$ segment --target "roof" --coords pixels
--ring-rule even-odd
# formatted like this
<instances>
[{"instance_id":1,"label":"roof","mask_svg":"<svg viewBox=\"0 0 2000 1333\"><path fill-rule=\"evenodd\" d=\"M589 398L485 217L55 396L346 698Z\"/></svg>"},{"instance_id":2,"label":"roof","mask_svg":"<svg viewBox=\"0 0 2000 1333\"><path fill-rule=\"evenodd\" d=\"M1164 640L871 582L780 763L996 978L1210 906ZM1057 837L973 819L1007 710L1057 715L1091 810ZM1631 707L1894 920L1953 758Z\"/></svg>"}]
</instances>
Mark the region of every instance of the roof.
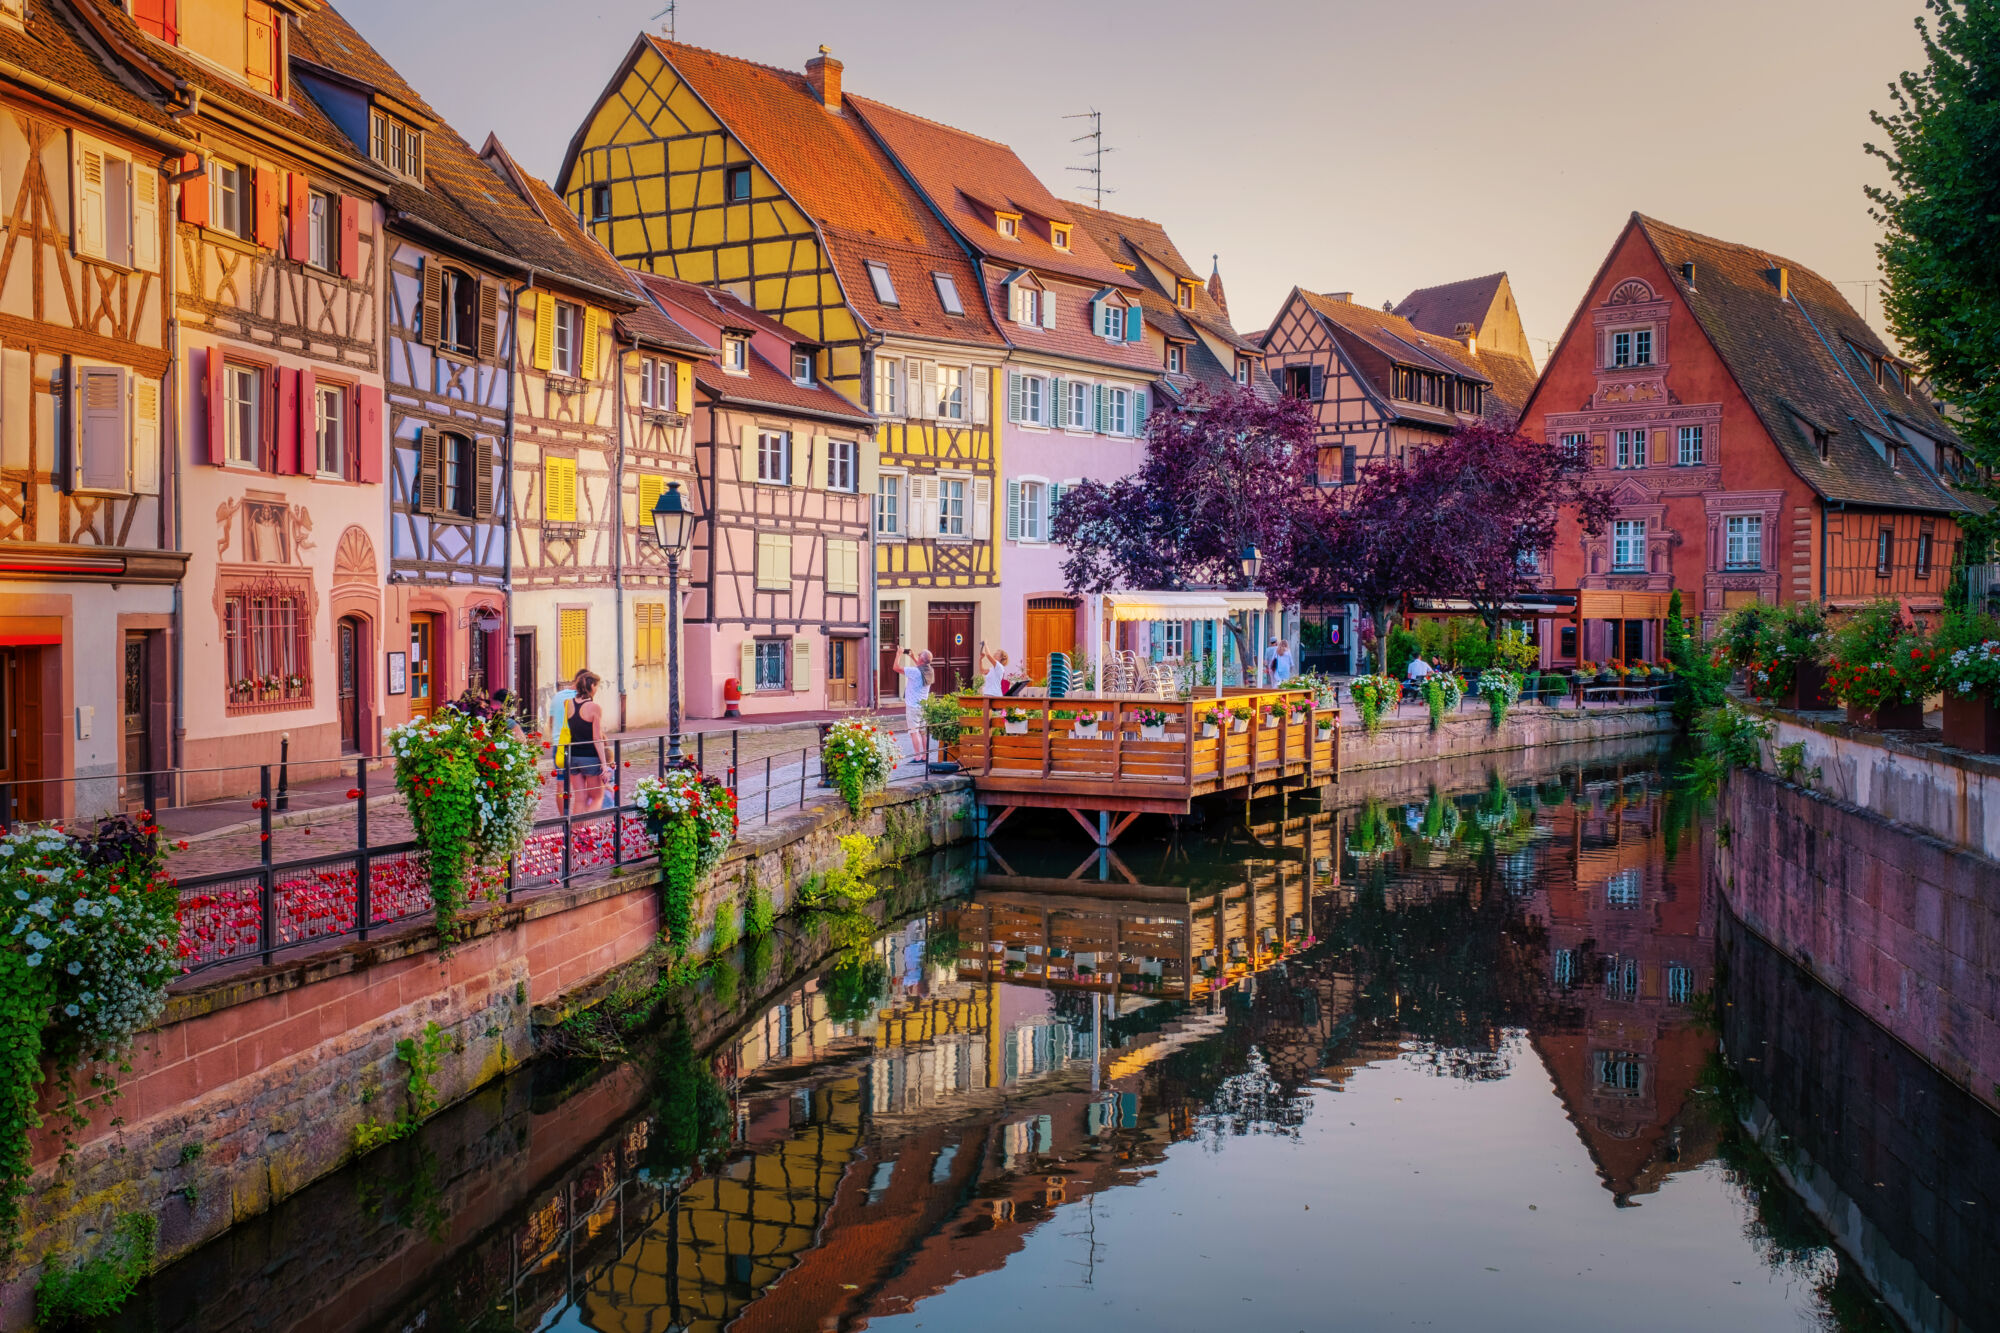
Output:
<instances>
[{"instance_id":1,"label":"roof","mask_svg":"<svg viewBox=\"0 0 2000 1333\"><path fill-rule=\"evenodd\" d=\"M999 235L987 217L990 212L1003 211L1059 223L1074 223L1075 219L1008 146L866 99L847 95L845 102L856 109L926 196L969 247L995 261L1102 285L1128 286L1132 280L1112 263L1087 234L1073 235L1068 250L1057 249L1040 226L1022 226L1013 240Z\"/></svg>"},{"instance_id":2,"label":"roof","mask_svg":"<svg viewBox=\"0 0 2000 1333\"><path fill-rule=\"evenodd\" d=\"M559 279L566 278L596 287L604 292L625 294L636 306L643 298L633 285L632 275L583 226L547 184L523 170L494 134L489 135L479 154L529 207L526 218L512 210L494 215L511 249L529 263Z\"/></svg>"},{"instance_id":3,"label":"roof","mask_svg":"<svg viewBox=\"0 0 2000 1333\"><path fill-rule=\"evenodd\" d=\"M711 354L696 366L696 380L723 403L766 408L850 422L872 429L874 416L824 384L801 385L757 351L753 342L746 358L748 375L725 373ZM663 309L663 318L678 317L692 323L766 334L782 339L788 346L813 346L810 339L753 309L727 291L650 273L635 273L639 287Z\"/></svg>"},{"instance_id":4,"label":"roof","mask_svg":"<svg viewBox=\"0 0 2000 1333\"><path fill-rule=\"evenodd\" d=\"M1894 469L1863 433L1894 441L1905 427L1955 447L1959 438L1926 397L1905 387L1878 385L1853 350L1893 360L1897 358L1831 283L1804 266L1762 250L1704 236L1634 213L1631 221L1649 241L1675 288L1795 472L1828 501L1926 510L1979 511L1984 507L1939 479L1921 459ZM1802 418L1833 434L1825 462ZM1790 300L1779 299L1773 270L1786 268ZM1696 273L1692 284L1682 275L1681 264L1692 262Z\"/></svg>"},{"instance_id":5,"label":"roof","mask_svg":"<svg viewBox=\"0 0 2000 1333\"><path fill-rule=\"evenodd\" d=\"M1469 323L1476 332L1481 328L1507 276L1505 271L1420 289L1409 293L1393 312L1421 330L1442 336L1452 336L1460 325Z\"/></svg>"},{"instance_id":6,"label":"roof","mask_svg":"<svg viewBox=\"0 0 2000 1333\"><path fill-rule=\"evenodd\" d=\"M1379 399L1400 417L1455 428L1459 417L1451 410L1397 398L1392 383L1377 383L1368 360L1354 356L1355 344L1397 365L1468 378L1495 385L1485 368L1462 342L1417 330L1408 320L1394 313L1296 288L1295 296L1314 312L1337 344L1347 344L1346 359L1356 374L1366 380ZM1498 416L1500 405L1489 403L1489 411Z\"/></svg>"},{"instance_id":7,"label":"roof","mask_svg":"<svg viewBox=\"0 0 2000 1333\"><path fill-rule=\"evenodd\" d=\"M1480 349L1476 354L1477 361L1492 383L1492 406L1508 416L1519 418L1540 377L1531 362L1521 357ZM1495 411L1489 409L1488 416L1496 415Z\"/></svg>"},{"instance_id":8,"label":"roof","mask_svg":"<svg viewBox=\"0 0 2000 1333\"><path fill-rule=\"evenodd\" d=\"M139 95L112 74L86 44L74 21L60 5L28 5L22 31L0 25L0 59L35 75L50 79L72 94L135 119L177 140L182 133L160 107Z\"/></svg>"},{"instance_id":9,"label":"roof","mask_svg":"<svg viewBox=\"0 0 2000 1333\"><path fill-rule=\"evenodd\" d=\"M933 273L948 273L966 298L980 289L968 257L868 131L851 104L830 113L812 93L802 73L774 68L651 35L645 38L819 228L849 306L876 332L997 346L1003 343L984 304L967 298L963 316L946 315L932 279ZM887 306L876 298L864 265L871 259L884 263L891 273L899 303Z\"/></svg>"}]
</instances>

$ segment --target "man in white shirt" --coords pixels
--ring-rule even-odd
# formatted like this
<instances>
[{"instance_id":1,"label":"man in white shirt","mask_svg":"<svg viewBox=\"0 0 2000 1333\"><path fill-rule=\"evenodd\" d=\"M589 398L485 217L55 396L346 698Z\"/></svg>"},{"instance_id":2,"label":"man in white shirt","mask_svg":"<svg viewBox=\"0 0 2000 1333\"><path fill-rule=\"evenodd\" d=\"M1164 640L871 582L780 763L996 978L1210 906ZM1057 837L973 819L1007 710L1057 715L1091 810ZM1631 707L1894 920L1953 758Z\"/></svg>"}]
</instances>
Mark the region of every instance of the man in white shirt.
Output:
<instances>
[{"instance_id":1,"label":"man in white shirt","mask_svg":"<svg viewBox=\"0 0 2000 1333\"><path fill-rule=\"evenodd\" d=\"M1433 673L1433 668L1419 655L1414 655L1410 661L1407 670L1407 679L1412 682L1421 682L1424 678Z\"/></svg>"},{"instance_id":2,"label":"man in white shirt","mask_svg":"<svg viewBox=\"0 0 2000 1333\"><path fill-rule=\"evenodd\" d=\"M1288 642L1280 640L1277 645L1277 652L1273 662L1272 685L1277 686L1283 685L1296 675L1295 660Z\"/></svg>"},{"instance_id":3,"label":"man in white shirt","mask_svg":"<svg viewBox=\"0 0 2000 1333\"><path fill-rule=\"evenodd\" d=\"M927 650L914 653L906 646L902 651L903 692L906 718L906 726L912 749L912 762L924 764L928 757L928 742L922 714L922 704L930 693L932 654Z\"/></svg>"}]
</instances>

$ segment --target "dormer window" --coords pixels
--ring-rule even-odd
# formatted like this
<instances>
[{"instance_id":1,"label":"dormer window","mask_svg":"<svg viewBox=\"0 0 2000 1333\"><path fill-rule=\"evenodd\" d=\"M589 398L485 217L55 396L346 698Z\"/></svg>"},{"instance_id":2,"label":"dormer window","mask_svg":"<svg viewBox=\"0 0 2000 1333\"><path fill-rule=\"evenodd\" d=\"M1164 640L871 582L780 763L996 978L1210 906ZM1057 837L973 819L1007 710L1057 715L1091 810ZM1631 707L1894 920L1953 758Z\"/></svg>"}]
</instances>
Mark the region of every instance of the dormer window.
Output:
<instances>
[{"instance_id":1,"label":"dormer window","mask_svg":"<svg viewBox=\"0 0 2000 1333\"><path fill-rule=\"evenodd\" d=\"M1235 381L1239 386L1248 387L1251 381L1251 362L1249 358L1240 356L1236 359L1235 368Z\"/></svg>"},{"instance_id":2,"label":"dormer window","mask_svg":"<svg viewBox=\"0 0 2000 1333\"><path fill-rule=\"evenodd\" d=\"M951 275L940 273L933 274L934 282L941 306L947 315L963 316L965 312L962 301L954 280Z\"/></svg>"},{"instance_id":3,"label":"dormer window","mask_svg":"<svg viewBox=\"0 0 2000 1333\"><path fill-rule=\"evenodd\" d=\"M380 111L373 111L371 115L371 155L376 162L411 180L421 181L423 172L423 133Z\"/></svg>"},{"instance_id":4,"label":"dormer window","mask_svg":"<svg viewBox=\"0 0 2000 1333\"><path fill-rule=\"evenodd\" d=\"M1166 349L1166 368L1168 373L1173 374L1183 373L1184 361L1184 349L1178 344L1169 343Z\"/></svg>"},{"instance_id":5,"label":"dormer window","mask_svg":"<svg viewBox=\"0 0 2000 1333\"><path fill-rule=\"evenodd\" d=\"M1044 294L1039 290L1023 282L1018 282L1011 285L1011 317L1016 324L1028 326L1039 326L1041 322L1041 302Z\"/></svg>"},{"instance_id":6,"label":"dormer window","mask_svg":"<svg viewBox=\"0 0 2000 1333\"><path fill-rule=\"evenodd\" d=\"M1070 247L1070 228L1063 224L1051 224L1051 245L1058 250L1067 251Z\"/></svg>"},{"instance_id":7,"label":"dormer window","mask_svg":"<svg viewBox=\"0 0 2000 1333\"><path fill-rule=\"evenodd\" d=\"M809 386L813 384L813 355L811 350L806 348L798 348L793 350L791 357L792 377L795 383L802 386Z\"/></svg>"},{"instance_id":8,"label":"dormer window","mask_svg":"<svg viewBox=\"0 0 2000 1333\"><path fill-rule=\"evenodd\" d=\"M740 335L724 335L722 342L722 366L725 371L738 374L747 373L747 338Z\"/></svg>"},{"instance_id":9,"label":"dormer window","mask_svg":"<svg viewBox=\"0 0 2000 1333\"><path fill-rule=\"evenodd\" d=\"M887 266L882 261L867 261L865 265L876 299L884 305L894 306L899 304L897 293Z\"/></svg>"},{"instance_id":10,"label":"dormer window","mask_svg":"<svg viewBox=\"0 0 2000 1333\"><path fill-rule=\"evenodd\" d=\"M1186 280L1180 280L1177 285L1177 305L1184 309L1191 309L1194 297L1194 284Z\"/></svg>"},{"instance_id":11,"label":"dormer window","mask_svg":"<svg viewBox=\"0 0 2000 1333\"><path fill-rule=\"evenodd\" d=\"M996 231L1002 236L1008 239L1018 239L1019 214L998 213L996 217Z\"/></svg>"},{"instance_id":12,"label":"dormer window","mask_svg":"<svg viewBox=\"0 0 2000 1333\"><path fill-rule=\"evenodd\" d=\"M1612 368L1626 368L1653 365L1653 332L1650 328L1614 331L1611 335L1611 349L1610 364Z\"/></svg>"}]
</instances>

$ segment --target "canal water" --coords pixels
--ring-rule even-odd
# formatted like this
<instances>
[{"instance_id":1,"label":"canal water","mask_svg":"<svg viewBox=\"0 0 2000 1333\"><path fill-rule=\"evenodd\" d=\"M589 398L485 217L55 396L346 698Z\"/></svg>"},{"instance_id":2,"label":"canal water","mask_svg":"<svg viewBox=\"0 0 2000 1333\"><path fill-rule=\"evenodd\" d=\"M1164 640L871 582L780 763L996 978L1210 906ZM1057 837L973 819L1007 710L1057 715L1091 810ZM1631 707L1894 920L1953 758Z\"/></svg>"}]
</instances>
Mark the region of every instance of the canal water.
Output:
<instances>
[{"instance_id":1,"label":"canal water","mask_svg":"<svg viewBox=\"0 0 2000 1333\"><path fill-rule=\"evenodd\" d=\"M1663 749L1571 749L1350 776L1333 799L1219 808L1180 830L1142 825L1102 855L1054 820L888 872L870 913L793 925L742 948L641 1032L600 1033L624 1058L545 1060L171 1267L144 1286L115 1327L159 1333L310 1330L666 1333L670 1330L1305 1330L1309 1329L1976 1330L2000 1326L2000 1122L1740 927L1703 871L1706 815Z\"/></svg>"}]
</instances>

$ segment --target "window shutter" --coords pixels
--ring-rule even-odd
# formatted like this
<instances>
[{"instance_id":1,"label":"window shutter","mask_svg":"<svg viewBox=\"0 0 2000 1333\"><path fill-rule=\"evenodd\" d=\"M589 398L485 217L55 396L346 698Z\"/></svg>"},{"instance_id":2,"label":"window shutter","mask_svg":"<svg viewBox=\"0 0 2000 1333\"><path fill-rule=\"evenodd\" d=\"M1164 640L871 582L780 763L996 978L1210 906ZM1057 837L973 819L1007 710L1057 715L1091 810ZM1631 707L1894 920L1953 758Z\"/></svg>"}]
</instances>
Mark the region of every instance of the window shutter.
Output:
<instances>
[{"instance_id":1,"label":"window shutter","mask_svg":"<svg viewBox=\"0 0 2000 1333\"><path fill-rule=\"evenodd\" d=\"M811 641L802 635L792 639L792 674L791 687L794 692L809 690L811 686Z\"/></svg>"},{"instance_id":2,"label":"window shutter","mask_svg":"<svg viewBox=\"0 0 2000 1333\"><path fill-rule=\"evenodd\" d=\"M993 371L985 367L974 367L969 370L971 401L971 419L974 424L988 424L990 417L990 393Z\"/></svg>"},{"instance_id":3,"label":"window shutter","mask_svg":"<svg viewBox=\"0 0 2000 1333\"><path fill-rule=\"evenodd\" d=\"M1018 371L1011 370L1007 372L1008 395L1007 418L1008 422L1018 422L1022 420L1023 401L1022 376Z\"/></svg>"},{"instance_id":4,"label":"window shutter","mask_svg":"<svg viewBox=\"0 0 2000 1333\"><path fill-rule=\"evenodd\" d=\"M1309 395L1315 400L1323 399L1325 391L1325 368L1317 364L1310 367L1309 380Z\"/></svg>"},{"instance_id":5,"label":"window shutter","mask_svg":"<svg viewBox=\"0 0 2000 1333\"><path fill-rule=\"evenodd\" d=\"M596 307L584 307L581 355L578 360L581 379L592 380L598 378L601 369L599 350L601 323L601 314Z\"/></svg>"},{"instance_id":6,"label":"window shutter","mask_svg":"<svg viewBox=\"0 0 2000 1333\"><path fill-rule=\"evenodd\" d=\"M739 673L738 684L740 689L747 691L755 689L756 647L754 640L745 639L740 646L739 657Z\"/></svg>"},{"instance_id":7,"label":"window shutter","mask_svg":"<svg viewBox=\"0 0 2000 1333\"><path fill-rule=\"evenodd\" d=\"M260 162L254 166L252 184L254 200L253 239L260 248L275 249L279 242L281 203L281 173L277 168Z\"/></svg>"},{"instance_id":8,"label":"window shutter","mask_svg":"<svg viewBox=\"0 0 2000 1333\"><path fill-rule=\"evenodd\" d=\"M1099 384L1093 386L1094 412L1094 430L1099 434L1105 433L1107 410L1105 385Z\"/></svg>"},{"instance_id":9,"label":"window shutter","mask_svg":"<svg viewBox=\"0 0 2000 1333\"><path fill-rule=\"evenodd\" d=\"M435 348L440 345L442 324L443 292L443 268L434 256L426 256L421 262L421 301L418 332L419 342Z\"/></svg>"},{"instance_id":10,"label":"window shutter","mask_svg":"<svg viewBox=\"0 0 2000 1333\"><path fill-rule=\"evenodd\" d=\"M278 406L282 385L278 367L261 374L260 405L261 412L258 459L262 470L275 474L278 469Z\"/></svg>"},{"instance_id":11,"label":"window shutter","mask_svg":"<svg viewBox=\"0 0 2000 1333\"><path fill-rule=\"evenodd\" d=\"M1108 319L1106 313L1106 304L1102 298L1092 300L1091 305L1092 329L1097 336L1108 336Z\"/></svg>"},{"instance_id":12,"label":"window shutter","mask_svg":"<svg viewBox=\"0 0 2000 1333\"><path fill-rule=\"evenodd\" d=\"M1021 322L1022 298L1021 294L1022 288L1019 282L1003 283L1009 320L1017 324Z\"/></svg>"},{"instance_id":13,"label":"window shutter","mask_svg":"<svg viewBox=\"0 0 2000 1333\"><path fill-rule=\"evenodd\" d=\"M475 517L482 519L493 518L495 510L495 490L493 472L495 460L494 440L489 436L479 436L474 443L473 455L475 500Z\"/></svg>"},{"instance_id":14,"label":"window shutter","mask_svg":"<svg viewBox=\"0 0 2000 1333\"><path fill-rule=\"evenodd\" d=\"M125 491L132 477L128 451L130 435L126 427L127 392L124 367L83 367L76 370L73 398L73 488L94 491Z\"/></svg>"},{"instance_id":15,"label":"window shutter","mask_svg":"<svg viewBox=\"0 0 2000 1333\"><path fill-rule=\"evenodd\" d=\"M1144 325L1143 311L1136 303L1127 307L1125 315L1126 342L1133 344L1141 343L1143 339Z\"/></svg>"},{"instance_id":16,"label":"window shutter","mask_svg":"<svg viewBox=\"0 0 2000 1333\"><path fill-rule=\"evenodd\" d=\"M758 430L754 424L744 424L739 427L739 456L738 465L739 481L748 484L758 479Z\"/></svg>"},{"instance_id":17,"label":"window shutter","mask_svg":"<svg viewBox=\"0 0 2000 1333\"><path fill-rule=\"evenodd\" d=\"M131 456L131 489L136 495L160 495L162 470L160 417L161 387L159 381L133 376L131 382L131 413L132 433Z\"/></svg>"},{"instance_id":18,"label":"window shutter","mask_svg":"<svg viewBox=\"0 0 2000 1333\"><path fill-rule=\"evenodd\" d=\"M1067 404L1066 400L1067 386L1065 381L1059 378L1051 378L1048 388L1049 396L1046 415L1051 427L1062 428L1066 423Z\"/></svg>"},{"instance_id":19,"label":"window shutter","mask_svg":"<svg viewBox=\"0 0 2000 1333\"><path fill-rule=\"evenodd\" d=\"M305 262L309 259L310 237L310 192L308 179L303 172L287 172L288 195L287 240L288 257L296 262Z\"/></svg>"},{"instance_id":20,"label":"window shutter","mask_svg":"<svg viewBox=\"0 0 2000 1333\"><path fill-rule=\"evenodd\" d=\"M1046 329L1054 329L1056 325L1056 318L1057 296L1054 288L1045 288L1042 293L1041 308L1041 325Z\"/></svg>"},{"instance_id":21,"label":"window shutter","mask_svg":"<svg viewBox=\"0 0 2000 1333\"><path fill-rule=\"evenodd\" d=\"M1143 435L1150 410L1150 396L1147 390L1138 390L1134 392L1133 435Z\"/></svg>"},{"instance_id":22,"label":"window shutter","mask_svg":"<svg viewBox=\"0 0 2000 1333\"><path fill-rule=\"evenodd\" d=\"M1005 484L1006 526L1006 538L1010 541L1019 541L1021 534L1021 483L1015 480L1007 480Z\"/></svg>"},{"instance_id":23,"label":"window shutter","mask_svg":"<svg viewBox=\"0 0 2000 1333\"><path fill-rule=\"evenodd\" d=\"M133 202L133 266L141 271L156 273L161 269L160 222L159 197L162 182L157 171L135 163L130 168Z\"/></svg>"},{"instance_id":24,"label":"window shutter","mask_svg":"<svg viewBox=\"0 0 2000 1333\"><path fill-rule=\"evenodd\" d=\"M106 257L106 208L104 156L99 146L72 132L72 169L74 183L72 229L73 244L77 255L98 258Z\"/></svg>"},{"instance_id":25,"label":"window shutter","mask_svg":"<svg viewBox=\"0 0 2000 1333\"><path fill-rule=\"evenodd\" d=\"M1050 482L1047 487L1047 506L1046 525L1044 535L1048 540L1053 540L1053 531L1055 519L1060 507L1064 486L1057 482Z\"/></svg>"},{"instance_id":26,"label":"window shutter","mask_svg":"<svg viewBox=\"0 0 2000 1333\"><path fill-rule=\"evenodd\" d=\"M675 396L671 409L690 416L693 411L693 365L689 362L676 363Z\"/></svg>"},{"instance_id":27,"label":"window shutter","mask_svg":"<svg viewBox=\"0 0 2000 1333\"><path fill-rule=\"evenodd\" d=\"M1357 478L1357 446L1348 445L1342 447L1341 467L1342 471L1341 479L1343 484L1353 484Z\"/></svg>"},{"instance_id":28,"label":"window shutter","mask_svg":"<svg viewBox=\"0 0 2000 1333\"><path fill-rule=\"evenodd\" d=\"M320 469L321 461L319 452L316 374L310 368L299 371L296 395L295 426L301 458L301 471L307 474L316 474ZM347 465L351 474L352 464Z\"/></svg>"},{"instance_id":29,"label":"window shutter","mask_svg":"<svg viewBox=\"0 0 2000 1333\"><path fill-rule=\"evenodd\" d=\"M339 199L338 220L338 264L341 275L348 280L358 280L361 276L361 259L359 239L361 199L351 196L343 196Z\"/></svg>"},{"instance_id":30,"label":"window shutter","mask_svg":"<svg viewBox=\"0 0 2000 1333\"><path fill-rule=\"evenodd\" d=\"M439 507L441 438L434 429L422 428L419 435L418 469L413 490L414 510L426 514L435 513Z\"/></svg>"},{"instance_id":31,"label":"window shutter","mask_svg":"<svg viewBox=\"0 0 2000 1333\"><path fill-rule=\"evenodd\" d=\"M814 464L822 458L826 437L817 435L808 436L801 449L801 441L796 434L788 433L787 442L789 447L788 472L790 483L795 488L812 488L815 484Z\"/></svg>"},{"instance_id":32,"label":"window shutter","mask_svg":"<svg viewBox=\"0 0 2000 1333\"><path fill-rule=\"evenodd\" d=\"M382 391L379 386L364 384L356 389L351 434L356 470L359 482L377 484L382 481L383 416L382 411Z\"/></svg>"},{"instance_id":33,"label":"window shutter","mask_svg":"<svg viewBox=\"0 0 2000 1333\"><path fill-rule=\"evenodd\" d=\"M879 450L873 441L861 435L855 442L857 493L868 498L867 503L872 507L874 503L873 498L878 490L879 472Z\"/></svg>"},{"instance_id":34,"label":"window shutter","mask_svg":"<svg viewBox=\"0 0 2000 1333\"><path fill-rule=\"evenodd\" d=\"M921 404L918 414L927 420L938 416L940 393L938 367L935 362L919 362L913 361L909 364L914 368L921 366L921 383L922 387Z\"/></svg>"},{"instance_id":35,"label":"window shutter","mask_svg":"<svg viewBox=\"0 0 2000 1333\"><path fill-rule=\"evenodd\" d=\"M992 485L991 479L977 478L972 482L973 506L973 538L980 540L991 540Z\"/></svg>"},{"instance_id":36,"label":"window shutter","mask_svg":"<svg viewBox=\"0 0 2000 1333\"><path fill-rule=\"evenodd\" d=\"M479 359L492 361L497 356L499 324L498 309L498 287L492 282L480 281L478 293L478 327L476 349Z\"/></svg>"},{"instance_id":37,"label":"window shutter","mask_svg":"<svg viewBox=\"0 0 2000 1333\"><path fill-rule=\"evenodd\" d=\"M179 216L182 221L201 226L207 226L210 218L210 181L206 174L183 181L179 186ZM180 171L192 171L204 166L201 158L195 152L182 155Z\"/></svg>"},{"instance_id":38,"label":"window shutter","mask_svg":"<svg viewBox=\"0 0 2000 1333\"><path fill-rule=\"evenodd\" d=\"M301 448L299 374L293 368L280 367L276 373L275 471L282 475L298 475L301 471Z\"/></svg>"},{"instance_id":39,"label":"window shutter","mask_svg":"<svg viewBox=\"0 0 2000 1333\"><path fill-rule=\"evenodd\" d=\"M210 347L206 353L205 376L205 393L207 410L208 464L222 467L226 462L226 405L224 389L224 357L219 347Z\"/></svg>"},{"instance_id":40,"label":"window shutter","mask_svg":"<svg viewBox=\"0 0 2000 1333\"><path fill-rule=\"evenodd\" d=\"M536 294L534 340L532 352L532 363L534 367L545 372L552 369L554 361L555 319L556 298L550 292L543 291Z\"/></svg>"}]
</instances>

